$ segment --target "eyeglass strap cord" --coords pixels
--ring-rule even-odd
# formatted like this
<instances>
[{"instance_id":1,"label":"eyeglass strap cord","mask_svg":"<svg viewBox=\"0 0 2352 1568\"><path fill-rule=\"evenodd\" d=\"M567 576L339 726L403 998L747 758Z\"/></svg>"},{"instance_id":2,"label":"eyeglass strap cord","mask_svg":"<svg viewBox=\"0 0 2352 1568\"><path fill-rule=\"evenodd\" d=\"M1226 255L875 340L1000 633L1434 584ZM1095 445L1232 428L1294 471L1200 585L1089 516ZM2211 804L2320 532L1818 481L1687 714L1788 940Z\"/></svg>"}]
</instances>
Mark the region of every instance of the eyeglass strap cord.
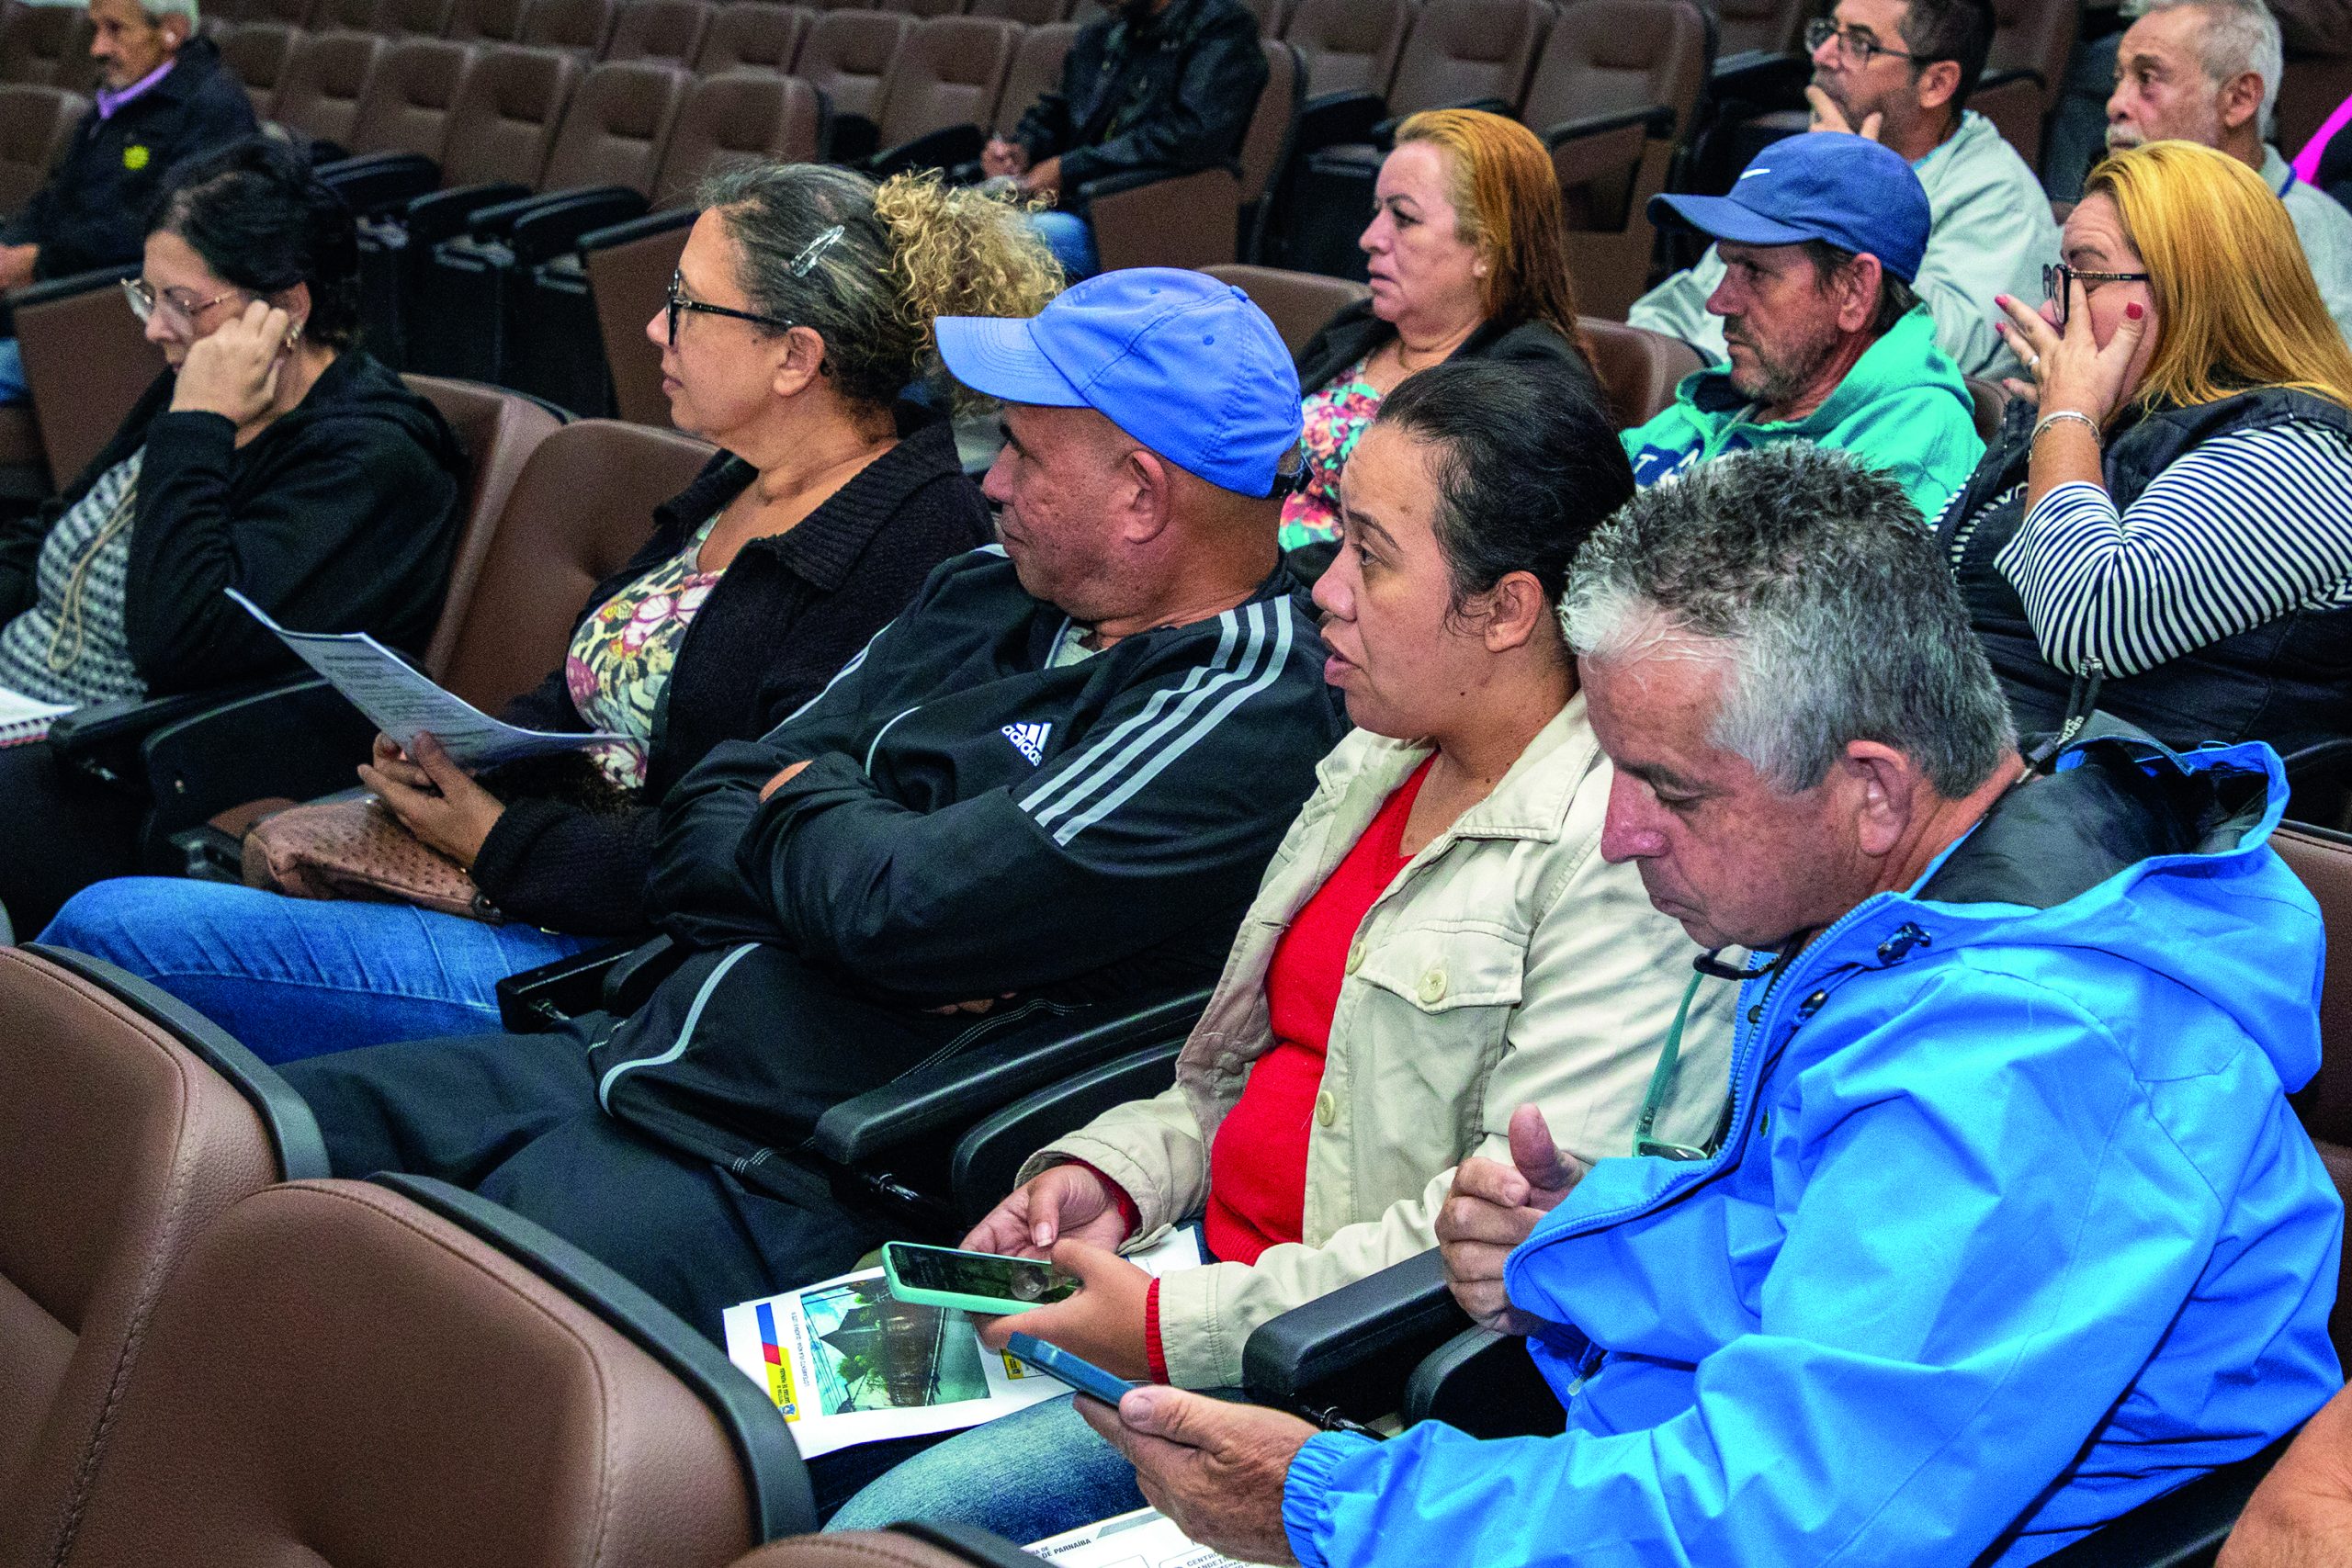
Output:
<instances>
[{"instance_id":1,"label":"eyeglass strap cord","mask_svg":"<svg viewBox=\"0 0 2352 1568\"><path fill-rule=\"evenodd\" d=\"M1679 1047L1690 1009L1702 981L1709 976L1703 972L1695 970L1682 996L1652 1074L1634 1128L1633 1153L1638 1157L1651 1140L1651 1134L1669 1091L1679 1063Z\"/></svg>"}]
</instances>

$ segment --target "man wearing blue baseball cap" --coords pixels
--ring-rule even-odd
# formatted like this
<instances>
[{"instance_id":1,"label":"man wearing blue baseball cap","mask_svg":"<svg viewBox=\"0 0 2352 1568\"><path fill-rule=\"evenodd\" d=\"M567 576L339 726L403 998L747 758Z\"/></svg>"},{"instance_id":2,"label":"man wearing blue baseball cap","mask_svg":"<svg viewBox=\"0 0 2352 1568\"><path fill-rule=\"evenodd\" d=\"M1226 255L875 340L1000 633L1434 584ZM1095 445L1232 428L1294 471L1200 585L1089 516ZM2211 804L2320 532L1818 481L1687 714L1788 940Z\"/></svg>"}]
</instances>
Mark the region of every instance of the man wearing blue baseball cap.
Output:
<instances>
[{"instance_id":1,"label":"man wearing blue baseball cap","mask_svg":"<svg viewBox=\"0 0 2352 1568\"><path fill-rule=\"evenodd\" d=\"M724 1306L838 1273L886 1236L831 1201L828 1174L804 1156L819 1117L842 1100L986 1046L1001 1056L1214 981L1266 864L1344 727L1312 615L1278 550L1277 464L1299 437L1299 392L1280 335L1239 291L1196 273L1137 270L1091 279L1029 320L941 320L936 332L945 363L970 386L1008 400L1008 444L986 486L1002 511L1002 543L949 561L819 696L760 740L719 745L664 800L649 900L679 961L627 1017L588 1013L560 1038L502 1035L379 1046L298 1065L337 1171L404 1169L475 1186L615 1267L715 1337Z\"/></svg>"},{"instance_id":2,"label":"man wearing blue baseball cap","mask_svg":"<svg viewBox=\"0 0 2352 1568\"><path fill-rule=\"evenodd\" d=\"M1730 361L1687 376L1672 406L1623 436L1639 484L1646 486L1734 451L1800 440L1845 450L1894 479L1930 520L1974 469L1984 447L1974 428L1972 398L1960 371L1936 344L1934 321L1911 289L1928 241L1930 209L1917 178L1901 156L1861 136L1822 132L1787 139L1760 152L1725 197L1658 196L1649 205L1653 220L1693 229L1714 239L1725 270L1706 308L1723 321Z\"/></svg>"}]
</instances>

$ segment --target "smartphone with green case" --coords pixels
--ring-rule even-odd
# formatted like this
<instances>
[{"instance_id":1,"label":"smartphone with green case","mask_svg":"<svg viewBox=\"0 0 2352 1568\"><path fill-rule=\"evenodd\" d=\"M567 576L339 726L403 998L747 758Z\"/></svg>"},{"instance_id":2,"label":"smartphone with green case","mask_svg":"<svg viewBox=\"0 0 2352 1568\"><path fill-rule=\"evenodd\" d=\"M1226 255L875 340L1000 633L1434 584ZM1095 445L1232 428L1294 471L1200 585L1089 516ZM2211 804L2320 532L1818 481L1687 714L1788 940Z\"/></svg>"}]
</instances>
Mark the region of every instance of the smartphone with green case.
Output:
<instances>
[{"instance_id":1,"label":"smartphone with green case","mask_svg":"<svg viewBox=\"0 0 2352 1568\"><path fill-rule=\"evenodd\" d=\"M1079 1280L1042 1260L892 1241L883 1247L883 1263L891 1293L900 1301L992 1315L1018 1313L1067 1299L1080 1288Z\"/></svg>"}]
</instances>

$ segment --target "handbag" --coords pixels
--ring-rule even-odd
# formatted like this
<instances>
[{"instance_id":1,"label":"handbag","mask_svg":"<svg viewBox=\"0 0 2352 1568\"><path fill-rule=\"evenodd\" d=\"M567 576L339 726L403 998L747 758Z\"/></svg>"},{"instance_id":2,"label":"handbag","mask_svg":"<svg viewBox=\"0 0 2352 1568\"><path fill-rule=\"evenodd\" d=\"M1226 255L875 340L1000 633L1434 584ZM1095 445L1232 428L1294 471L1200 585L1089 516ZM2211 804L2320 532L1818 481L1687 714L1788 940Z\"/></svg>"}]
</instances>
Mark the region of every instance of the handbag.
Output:
<instances>
[{"instance_id":1,"label":"handbag","mask_svg":"<svg viewBox=\"0 0 2352 1568\"><path fill-rule=\"evenodd\" d=\"M500 924L503 919L457 862L419 840L373 796L298 806L262 818L250 829L243 840L242 873L243 885L296 897L404 903L435 911Z\"/></svg>"}]
</instances>

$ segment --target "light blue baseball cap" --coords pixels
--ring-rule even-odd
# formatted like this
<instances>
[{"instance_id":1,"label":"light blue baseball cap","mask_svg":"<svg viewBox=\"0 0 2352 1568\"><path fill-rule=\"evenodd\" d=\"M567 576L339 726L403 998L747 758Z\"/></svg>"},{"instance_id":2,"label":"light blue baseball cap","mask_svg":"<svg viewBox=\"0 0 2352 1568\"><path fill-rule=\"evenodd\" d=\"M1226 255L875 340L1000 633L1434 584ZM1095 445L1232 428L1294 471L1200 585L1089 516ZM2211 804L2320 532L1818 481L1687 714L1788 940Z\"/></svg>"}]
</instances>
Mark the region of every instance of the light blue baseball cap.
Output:
<instances>
[{"instance_id":1,"label":"light blue baseball cap","mask_svg":"<svg viewBox=\"0 0 2352 1568\"><path fill-rule=\"evenodd\" d=\"M948 370L972 389L1016 404L1093 408L1150 450L1214 485L1252 497L1272 494L1281 463L1301 439L1301 394L1291 355L1272 323L1241 290L1196 271L1139 267L1102 274L1070 288L1034 318L943 317L935 322L939 351Z\"/></svg>"}]
</instances>

